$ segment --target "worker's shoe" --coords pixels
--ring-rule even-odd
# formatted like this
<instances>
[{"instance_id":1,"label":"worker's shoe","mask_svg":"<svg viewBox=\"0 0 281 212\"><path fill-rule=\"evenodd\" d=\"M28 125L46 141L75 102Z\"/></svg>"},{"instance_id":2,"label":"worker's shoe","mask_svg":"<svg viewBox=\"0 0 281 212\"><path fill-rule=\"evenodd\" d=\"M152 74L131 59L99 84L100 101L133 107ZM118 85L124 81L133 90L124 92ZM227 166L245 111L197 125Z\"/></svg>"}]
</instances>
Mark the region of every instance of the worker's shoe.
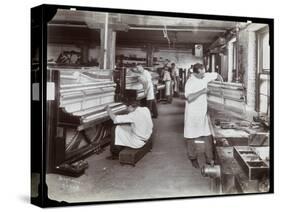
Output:
<instances>
[{"instance_id":1,"label":"worker's shoe","mask_svg":"<svg viewBox=\"0 0 281 212\"><path fill-rule=\"evenodd\" d=\"M199 164L197 159L192 159L190 160L191 162L193 167L197 169L200 168Z\"/></svg>"}]
</instances>

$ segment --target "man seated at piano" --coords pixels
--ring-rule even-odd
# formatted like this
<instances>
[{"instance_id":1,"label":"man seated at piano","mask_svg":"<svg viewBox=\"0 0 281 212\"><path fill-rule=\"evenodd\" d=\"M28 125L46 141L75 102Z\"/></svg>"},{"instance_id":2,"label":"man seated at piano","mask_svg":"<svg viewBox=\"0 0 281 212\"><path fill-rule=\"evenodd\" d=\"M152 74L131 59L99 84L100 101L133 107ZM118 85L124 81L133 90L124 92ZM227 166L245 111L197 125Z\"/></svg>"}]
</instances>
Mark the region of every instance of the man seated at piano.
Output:
<instances>
[{"instance_id":1,"label":"man seated at piano","mask_svg":"<svg viewBox=\"0 0 281 212\"><path fill-rule=\"evenodd\" d=\"M131 69L131 71L139 75L138 80L143 86L145 98L146 98L146 105L149 109L151 113L153 118L157 118L158 114L157 106L154 93L154 88L152 79L151 74L140 65L137 65Z\"/></svg>"},{"instance_id":2,"label":"man seated at piano","mask_svg":"<svg viewBox=\"0 0 281 212\"><path fill-rule=\"evenodd\" d=\"M124 115L115 115L109 106L105 108L109 116L113 122L117 126L113 128L110 149L112 155L106 158L108 159L114 160L119 158L119 152L125 147L135 148L135 149L143 147L150 137L152 133L153 127L153 123L151 117L150 110L146 107L139 107L137 100L130 100L127 104L129 113Z\"/></svg>"}]
</instances>

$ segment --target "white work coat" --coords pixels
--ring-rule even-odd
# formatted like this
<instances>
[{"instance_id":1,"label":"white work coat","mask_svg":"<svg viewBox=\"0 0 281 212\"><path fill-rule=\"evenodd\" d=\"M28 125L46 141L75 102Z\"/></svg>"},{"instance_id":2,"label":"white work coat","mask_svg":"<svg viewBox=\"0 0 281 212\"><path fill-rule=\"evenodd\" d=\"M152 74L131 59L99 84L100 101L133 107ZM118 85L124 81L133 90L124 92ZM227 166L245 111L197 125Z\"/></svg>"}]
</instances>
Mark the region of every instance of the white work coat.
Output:
<instances>
[{"instance_id":1,"label":"white work coat","mask_svg":"<svg viewBox=\"0 0 281 212\"><path fill-rule=\"evenodd\" d=\"M140 74L139 79L139 80L141 83L146 85L146 92L147 92L146 96L146 100L153 100L155 99L153 85L151 74L148 72L150 71L144 70L142 74Z\"/></svg>"},{"instance_id":2,"label":"white work coat","mask_svg":"<svg viewBox=\"0 0 281 212\"><path fill-rule=\"evenodd\" d=\"M164 73L163 80L165 83L165 94L166 96L170 96L171 94L171 85L172 87L171 80L171 76L169 71L165 70Z\"/></svg>"},{"instance_id":3,"label":"white work coat","mask_svg":"<svg viewBox=\"0 0 281 212\"><path fill-rule=\"evenodd\" d=\"M152 133L153 125L150 112L148 108L146 107L136 107L135 111L128 113L130 114L122 115L117 115L114 120L114 124L124 124L124 125L117 125L115 132L115 143L116 145L125 146L133 148L141 148L150 137ZM128 125L126 124L126 126L124 123L130 123Z\"/></svg>"},{"instance_id":4,"label":"white work coat","mask_svg":"<svg viewBox=\"0 0 281 212\"><path fill-rule=\"evenodd\" d=\"M172 73L174 80L173 79L174 83L174 90L175 92L179 92L179 84L178 80L179 76L179 70L175 67L176 68L172 69Z\"/></svg>"},{"instance_id":5,"label":"white work coat","mask_svg":"<svg viewBox=\"0 0 281 212\"><path fill-rule=\"evenodd\" d=\"M202 136L207 136L211 134L208 122L207 113L207 94L202 94L196 99L192 102L190 102L186 101L185 106L184 130L184 137L187 138L196 138ZM218 73L205 73L205 75L203 79L199 79L193 75L192 75L186 83L185 88L185 96L186 98L189 94L194 93L205 88L207 88L207 84L211 81L216 79L218 75L216 74Z\"/></svg>"}]
</instances>

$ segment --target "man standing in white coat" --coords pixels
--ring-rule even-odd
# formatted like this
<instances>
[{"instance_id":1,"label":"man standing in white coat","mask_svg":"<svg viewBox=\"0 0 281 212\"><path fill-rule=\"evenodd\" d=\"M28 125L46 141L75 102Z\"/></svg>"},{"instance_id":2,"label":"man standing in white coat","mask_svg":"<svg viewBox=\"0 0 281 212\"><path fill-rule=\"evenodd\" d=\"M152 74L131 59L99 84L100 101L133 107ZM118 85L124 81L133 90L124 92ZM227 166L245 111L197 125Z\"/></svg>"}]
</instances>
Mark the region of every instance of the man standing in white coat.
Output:
<instances>
[{"instance_id":1,"label":"man standing in white coat","mask_svg":"<svg viewBox=\"0 0 281 212\"><path fill-rule=\"evenodd\" d=\"M208 122L207 113L207 84L211 81L216 79L220 76L216 73L205 73L205 67L201 64L198 63L193 66L193 73L186 83L185 88L185 93L186 103L185 108L184 131L184 136L186 140L188 156L192 163L195 168L199 168L199 166L197 158L196 143L205 143L205 155L207 163L212 163L213 159L213 155L212 140L210 129Z\"/></svg>"},{"instance_id":2,"label":"man standing in white coat","mask_svg":"<svg viewBox=\"0 0 281 212\"><path fill-rule=\"evenodd\" d=\"M112 120L116 127L112 132L112 136L110 150L112 155L107 159L118 159L119 153L124 146L132 148L139 148L143 147L145 143L150 137L152 133L153 127L153 123L151 117L150 110L146 107L139 107L137 101L130 101L128 108L129 113L125 115L115 115L112 111L108 105L106 108L106 110L109 116Z\"/></svg>"},{"instance_id":3,"label":"man standing in white coat","mask_svg":"<svg viewBox=\"0 0 281 212\"><path fill-rule=\"evenodd\" d=\"M146 100L146 105L149 109L151 113L153 118L157 118L158 116L157 104L155 99L153 81L152 83L152 78L151 74L140 65L137 65L136 67L131 70L139 75L138 79L141 84L143 85L144 93Z\"/></svg>"}]
</instances>

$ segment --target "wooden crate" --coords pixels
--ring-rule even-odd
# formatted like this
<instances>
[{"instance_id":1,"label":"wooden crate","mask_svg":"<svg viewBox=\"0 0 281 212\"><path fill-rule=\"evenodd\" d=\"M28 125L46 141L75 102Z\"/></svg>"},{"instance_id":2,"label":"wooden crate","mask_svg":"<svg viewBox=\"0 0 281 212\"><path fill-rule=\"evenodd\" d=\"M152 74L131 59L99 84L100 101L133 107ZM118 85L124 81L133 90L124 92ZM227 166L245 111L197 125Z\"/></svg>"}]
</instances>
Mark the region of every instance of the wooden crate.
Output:
<instances>
[{"instance_id":1,"label":"wooden crate","mask_svg":"<svg viewBox=\"0 0 281 212\"><path fill-rule=\"evenodd\" d=\"M237 147L232 147L234 148L233 155L236 160L250 180L254 180L264 178L262 177L267 177L269 172L269 168L268 166L253 149L247 146L235 146Z\"/></svg>"}]
</instances>

